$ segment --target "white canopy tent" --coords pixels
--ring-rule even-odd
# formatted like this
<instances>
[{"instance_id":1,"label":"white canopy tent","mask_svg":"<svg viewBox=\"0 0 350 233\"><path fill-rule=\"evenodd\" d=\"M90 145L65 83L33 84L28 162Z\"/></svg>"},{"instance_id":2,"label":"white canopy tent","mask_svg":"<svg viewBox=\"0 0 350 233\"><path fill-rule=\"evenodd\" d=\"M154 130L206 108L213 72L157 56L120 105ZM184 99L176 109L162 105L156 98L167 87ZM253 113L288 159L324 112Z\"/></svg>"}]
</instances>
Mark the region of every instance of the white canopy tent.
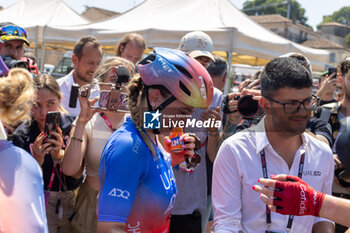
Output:
<instances>
[{"instance_id":1,"label":"white canopy tent","mask_svg":"<svg viewBox=\"0 0 350 233\"><path fill-rule=\"evenodd\" d=\"M11 22L16 24L24 28L27 32L29 41L31 42L35 42L36 49L41 48L41 47L45 48L44 41L44 30L46 26L63 26L80 25L87 24L90 22L77 13L61 0L21 0L15 4L5 9L0 11L0 22Z\"/></svg>"},{"instance_id":2,"label":"white canopy tent","mask_svg":"<svg viewBox=\"0 0 350 233\"><path fill-rule=\"evenodd\" d=\"M51 26L66 26L87 24L90 22L78 14L67 5L61 0L21 0L15 4L1 11L0 12L0 22L12 22L26 29L28 33L28 39L31 41L35 41L37 36L36 30L38 27Z\"/></svg>"},{"instance_id":3,"label":"white canopy tent","mask_svg":"<svg viewBox=\"0 0 350 233\"><path fill-rule=\"evenodd\" d=\"M254 22L227 0L146 0L145 2L127 12L122 15L102 22L80 26L66 27L47 27L45 31L45 40L58 42L63 40L73 42L85 34L91 34L96 36L103 45L115 45L125 33L134 32L138 32L146 39L148 47L163 46L177 48L181 37L189 31L200 30L207 32L213 40L215 50L223 51L240 55L248 55L257 58L271 59L285 53L292 52L300 52L309 58L315 70L323 70L329 58L329 53L324 50L313 49L297 44L279 36L267 30Z\"/></svg>"}]
</instances>

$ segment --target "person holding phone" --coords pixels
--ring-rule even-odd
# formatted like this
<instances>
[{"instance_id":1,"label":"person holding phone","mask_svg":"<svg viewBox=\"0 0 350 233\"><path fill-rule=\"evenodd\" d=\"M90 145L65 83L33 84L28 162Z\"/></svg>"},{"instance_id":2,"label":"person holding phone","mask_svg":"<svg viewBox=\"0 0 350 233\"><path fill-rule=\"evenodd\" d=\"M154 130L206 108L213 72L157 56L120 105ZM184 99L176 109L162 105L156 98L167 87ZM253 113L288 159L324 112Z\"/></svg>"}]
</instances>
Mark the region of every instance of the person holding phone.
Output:
<instances>
[{"instance_id":1,"label":"person holding phone","mask_svg":"<svg viewBox=\"0 0 350 233\"><path fill-rule=\"evenodd\" d=\"M62 165L63 172L69 175L73 175L86 169L86 178L84 182L81 186L78 193L74 216L71 222L71 232L93 233L97 232L97 219L96 212L97 198L99 187L98 170L102 151L110 135L124 123L125 119L125 112L116 111L100 110L95 108L91 108L89 104L92 106L95 101L90 101L85 97L79 97L81 110L79 115L73 125L71 132L71 139L66 149L65 156ZM126 67L129 72L129 76L133 77L134 65L129 61L119 57L113 57L105 60L97 69L94 75L94 79L98 80L100 84L101 93L110 93L110 84L116 84L119 78L116 72L116 67ZM106 105L107 107L108 99L106 99ZM126 85L127 81L121 84Z\"/></svg>"},{"instance_id":2,"label":"person holding phone","mask_svg":"<svg viewBox=\"0 0 350 233\"><path fill-rule=\"evenodd\" d=\"M48 233L47 223L44 205L44 195L41 169L37 163L28 152L14 145L8 141L2 122L12 125L30 118L30 110L32 106L32 101L27 101L34 99L35 95L32 78L29 72L23 69L15 68L10 70L8 76L0 78L0 176L0 232L20 233L24 232L33 233Z\"/></svg>"},{"instance_id":3,"label":"person holding phone","mask_svg":"<svg viewBox=\"0 0 350 233\"><path fill-rule=\"evenodd\" d=\"M13 143L29 152L36 160L41 167L43 172L46 210L49 229L50 232L69 232L69 218L73 213L73 209L75 204L76 190L80 185L82 181L81 172L77 173L74 177L65 175L61 167L61 162L64 156L64 150L68 141L73 118L67 114L61 106L61 99L62 95L57 82L52 76L43 73L34 79L34 84L37 90L35 102L32 111L32 120L25 122L18 127L12 136ZM53 124L56 130L45 132L45 125ZM58 113L58 121L49 119L56 119Z\"/></svg>"},{"instance_id":4,"label":"person holding phone","mask_svg":"<svg viewBox=\"0 0 350 233\"><path fill-rule=\"evenodd\" d=\"M337 72L336 68L331 67L326 71L322 73L319 79L319 87L316 93L316 94L320 99L320 106L325 104L337 102L335 98L334 93L336 90L340 85L340 83L337 76Z\"/></svg>"}]
</instances>

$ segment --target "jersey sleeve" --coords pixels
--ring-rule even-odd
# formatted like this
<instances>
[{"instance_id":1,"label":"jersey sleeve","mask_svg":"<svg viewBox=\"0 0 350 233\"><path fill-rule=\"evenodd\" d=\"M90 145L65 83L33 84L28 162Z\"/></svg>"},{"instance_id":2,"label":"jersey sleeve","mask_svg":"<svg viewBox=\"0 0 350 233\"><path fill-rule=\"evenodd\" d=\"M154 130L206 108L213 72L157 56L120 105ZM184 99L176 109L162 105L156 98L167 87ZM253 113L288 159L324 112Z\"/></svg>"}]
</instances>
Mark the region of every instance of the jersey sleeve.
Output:
<instances>
[{"instance_id":1,"label":"jersey sleeve","mask_svg":"<svg viewBox=\"0 0 350 233\"><path fill-rule=\"evenodd\" d=\"M123 138L121 134L116 137L111 136L112 142L108 143L107 144L102 153L99 170L100 182L99 204L98 213L98 221L119 222L125 223L129 215L132 208L135 195L139 183L143 178L147 172L148 160L151 157L147 156L149 152L146 146L142 145L142 149L135 150L133 139Z\"/></svg>"}]
</instances>

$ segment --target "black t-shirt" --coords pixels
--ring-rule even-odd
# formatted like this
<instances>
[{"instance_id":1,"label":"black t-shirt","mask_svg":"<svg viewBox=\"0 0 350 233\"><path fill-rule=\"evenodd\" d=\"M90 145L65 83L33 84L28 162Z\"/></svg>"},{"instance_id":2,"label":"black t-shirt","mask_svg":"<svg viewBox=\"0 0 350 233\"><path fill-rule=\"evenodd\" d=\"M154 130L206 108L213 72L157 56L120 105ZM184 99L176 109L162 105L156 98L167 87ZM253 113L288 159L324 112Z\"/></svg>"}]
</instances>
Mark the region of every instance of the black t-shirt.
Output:
<instances>
[{"instance_id":1,"label":"black t-shirt","mask_svg":"<svg viewBox=\"0 0 350 233\"><path fill-rule=\"evenodd\" d=\"M307 129L311 132L316 135L321 135L327 138L328 141L330 145L330 147L332 147L334 142L333 139L332 134L332 130L330 124L321 119L315 117L311 117L307 125Z\"/></svg>"},{"instance_id":2,"label":"black t-shirt","mask_svg":"<svg viewBox=\"0 0 350 233\"><path fill-rule=\"evenodd\" d=\"M38 126L36 121L32 120L30 125L30 122L25 122L18 127L8 140L13 140L13 144L24 149L32 155L32 147L33 143L38 136L41 132ZM62 131L63 137L63 145L62 149L65 148L69 140L69 135L72 125L74 118L70 116L65 115L61 115L60 127ZM44 189L48 191L48 186L53 169L53 160L50 154L47 154L44 159L43 166L42 164L44 183ZM83 182L83 177L76 179L70 176L62 174L60 176L63 183L67 186L67 190L72 190L77 188ZM60 174L61 169L59 165L57 165L55 174L52 186L51 191L59 191L59 179L58 174ZM63 186L61 183L61 191L64 191Z\"/></svg>"},{"instance_id":3,"label":"black t-shirt","mask_svg":"<svg viewBox=\"0 0 350 233\"><path fill-rule=\"evenodd\" d=\"M341 103L337 103L335 102L334 104L327 107L328 108L330 112L330 117L329 115L328 123L330 126L331 127L332 143L336 142L335 141L341 126L339 121L338 118L338 114L340 110L341 106ZM326 107L324 106L320 106L316 108L317 109L313 112L313 116L321 119L322 111L326 111L325 109Z\"/></svg>"}]
</instances>

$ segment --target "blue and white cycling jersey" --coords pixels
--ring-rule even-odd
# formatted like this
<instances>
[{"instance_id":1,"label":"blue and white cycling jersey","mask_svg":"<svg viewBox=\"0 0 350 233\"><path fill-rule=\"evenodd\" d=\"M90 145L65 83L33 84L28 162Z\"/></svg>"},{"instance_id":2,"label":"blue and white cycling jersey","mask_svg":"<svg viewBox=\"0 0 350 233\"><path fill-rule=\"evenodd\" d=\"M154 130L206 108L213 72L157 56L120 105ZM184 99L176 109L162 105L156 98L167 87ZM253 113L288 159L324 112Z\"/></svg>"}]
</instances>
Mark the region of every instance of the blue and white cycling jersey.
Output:
<instances>
[{"instance_id":1,"label":"blue and white cycling jersey","mask_svg":"<svg viewBox=\"0 0 350 233\"><path fill-rule=\"evenodd\" d=\"M109 139L102 153L99 170L100 186L98 217L98 221L117 222L126 223L126 232L168 232L169 228L171 211L176 197L176 188L175 179L171 167L171 158L169 153L165 152L161 146L153 146L157 153L157 158L153 157L151 152L143 140L131 119L128 117L126 121Z\"/></svg>"}]
</instances>

